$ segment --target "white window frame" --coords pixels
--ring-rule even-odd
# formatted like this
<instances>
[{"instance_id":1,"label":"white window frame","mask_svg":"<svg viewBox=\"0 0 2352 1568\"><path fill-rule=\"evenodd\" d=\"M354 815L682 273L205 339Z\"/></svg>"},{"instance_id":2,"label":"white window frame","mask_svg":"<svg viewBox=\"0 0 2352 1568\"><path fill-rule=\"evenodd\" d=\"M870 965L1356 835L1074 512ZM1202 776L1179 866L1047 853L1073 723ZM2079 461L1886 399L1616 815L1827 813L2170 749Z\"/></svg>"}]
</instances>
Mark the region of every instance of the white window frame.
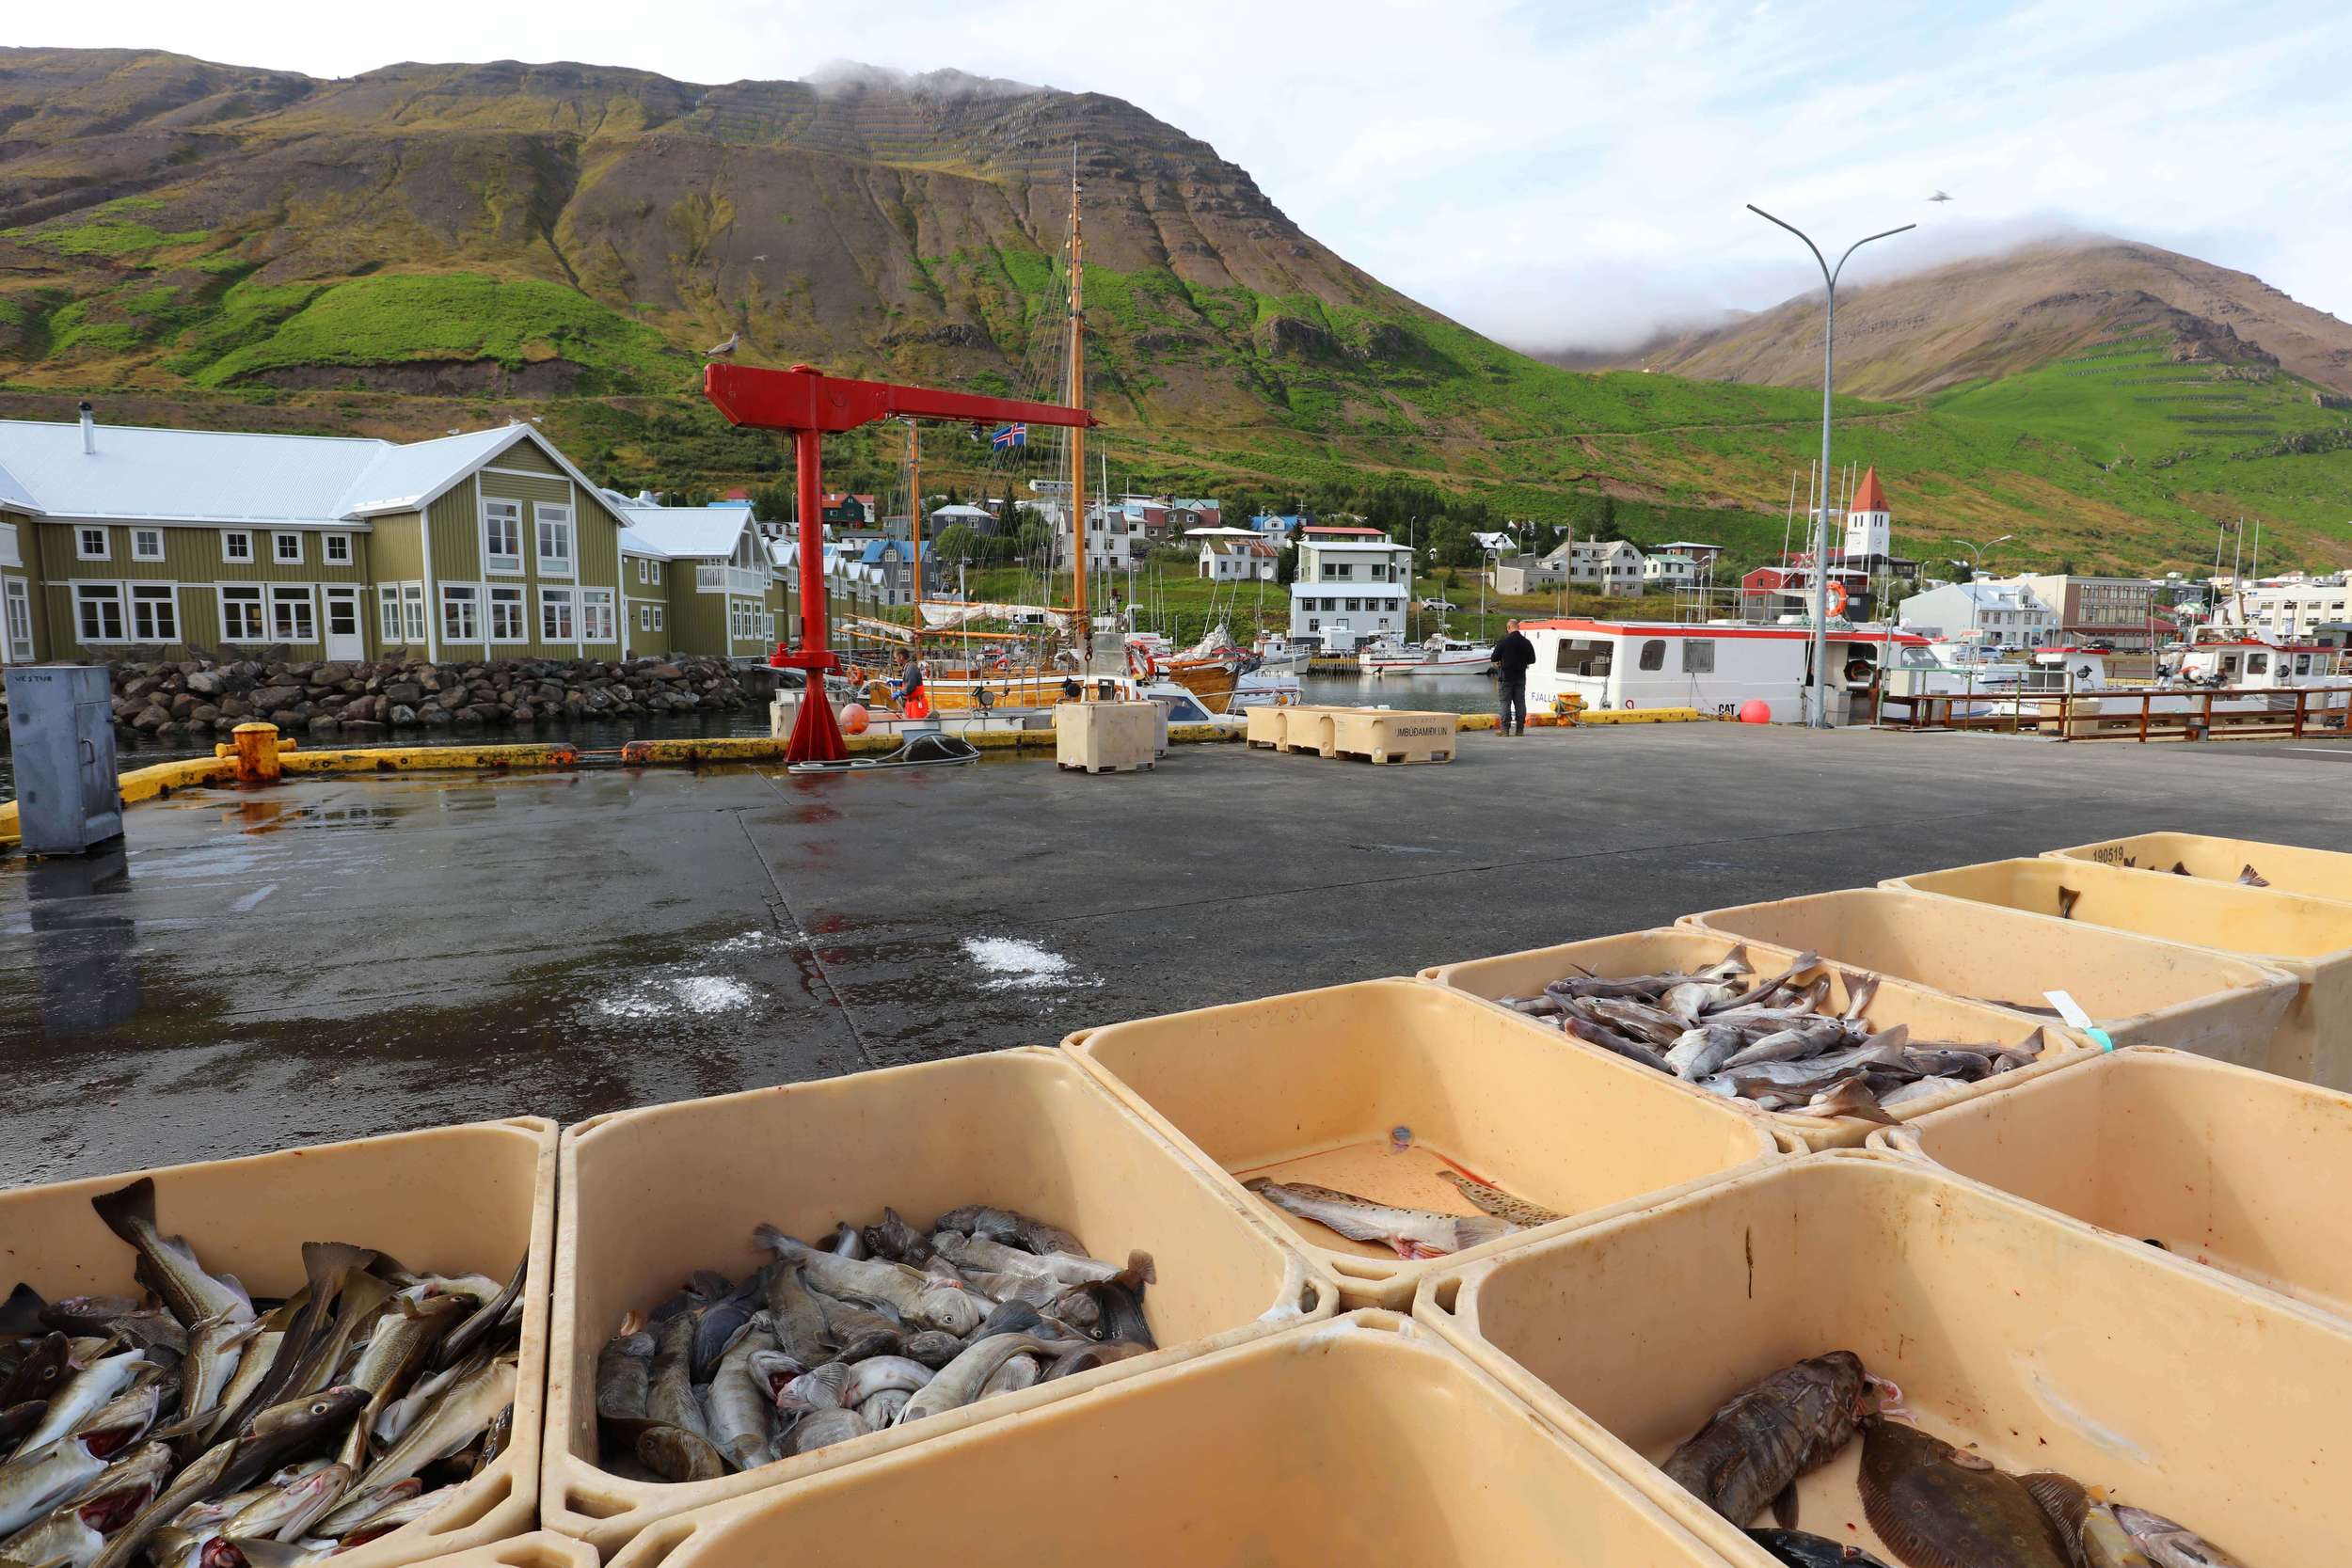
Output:
<instances>
[{"instance_id":1,"label":"white window frame","mask_svg":"<svg viewBox=\"0 0 2352 1568\"><path fill-rule=\"evenodd\" d=\"M665 630L666 615L665 607L658 605L652 608L653 619L652 629L658 632Z\"/></svg>"},{"instance_id":2,"label":"white window frame","mask_svg":"<svg viewBox=\"0 0 2352 1568\"><path fill-rule=\"evenodd\" d=\"M128 588L128 603L130 641L136 642L178 643L181 640L176 584L133 583ZM167 629L153 625L151 615L149 626L141 626L141 606L153 607L160 603L169 623Z\"/></svg>"},{"instance_id":3,"label":"white window frame","mask_svg":"<svg viewBox=\"0 0 2352 1568\"><path fill-rule=\"evenodd\" d=\"M535 501L531 505L538 569L541 575L571 578L577 575L578 542L574 510L569 504ZM550 554L547 546L552 539L562 545L560 553Z\"/></svg>"},{"instance_id":4,"label":"white window frame","mask_svg":"<svg viewBox=\"0 0 2352 1568\"><path fill-rule=\"evenodd\" d=\"M127 642L127 598L120 583L77 583L73 584L73 625L77 642L86 646ZM104 635L103 612L100 618L101 633L94 636L85 632L84 608L106 606L113 606L115 625L112 635Z\"/></svg>"},{"instance_id":5,"label":"white window frame","mask_svg":"<svg viewBox=\"0 0 2352 1568\"><path fill-rule=\"evenodd\" d=\"M133 527L130 531L131 559L135 562L159 562L166 559L164 534L162 529ZM142 539L151 539L154 544L151 550L142 548Z\"/></svg>"},{"instance_id":6,"label":"white window frame","mask_svg":"<svg viewBox=\"0 0 2352 1568\"><path fill-rule=\"evenodd\" d=\"M400 583L405 627L404 641L412 644L421 644L427 641L426 606L423 583L419 580Z\"/></svg>"},{"instance_id":7,"label":"white window frame","mask_svg":"<svg viewBox=\"0 0 2352 1568\"><path fill-rule=\"evenodd\" d=\"M224 583L216 585L220 626L224 641L266 642L269 623L266 594L261 584ZM250 607L252 615L250 631L231 629L232 618L230 609L231 604Z\"/></svg>"},{"instance_id":8,"label":"white window frame","mask_svg":"<svg viewBox=\"0 0 2352 1568\"><path fill-rule=\"evenodd\" d=\"M615 590L609 588L587 587L580 590L577 609L581 642L609 644L619 641L615 602Z\"/></svg>"},{"instance_id":9,"label":"white window frame","mask_svg":"<svg viewBox=\"0 0 2352 1568\"><path fill-rule=\"evenodd\" d=\"M271 563L276 566L305 564L305 551L302 534L298 531L277 531L272 533L272 552ZM287 553L286 545L292 541L292 554Z\"/></svg>"},{"instance_id":10,"label":"white window frame","mask_svg":"<svg viewBox=\"0 0 2352 1568\"><path fill-rule=\"evenodd\" d=\"M221 540L222 561L226 563L250 565L255 563L252 543L252 530L223 530L220 536ZM231 550L231 541L242 541L244 548L242 555Z\"/></svg>"},{"instance_id":11,"label":"white window frame","mask_svg":"<svg viewBox=\"0 0 2352 1568\"><path fill-rule=\"evenodd\" d=\"M379 621L380 642L387 648L405 641L402 627L399 584L385 583L378 585Z\"/></svg>"},{"instance_id":12,"label":"white window frame","mask_svg":"<svg viewBox=\"0 0 2352 1568\"><path fill-rule=\"evenodd\" d=\"M482 585L469 582L444 582L439 585L437 612L439 616L439 641L445 643L479 645L485 643ZM453 611L462 611L462 615L453 616Z\"/></svg>"},{"instance_id":13,"label":"white window frame","mask_svg":"<svg viewBox=\"0 0 2352 1568\"><path fill-rule=\"evenodd\" d=\"M578 622L577 589L542 586L539 590L539 642L550 645L575 642ZM563 610L560 628L550 626L548 612L560 605Z\"/></svg>"},{"instance_id":14,"label":"white window frame","mask_svg":"<svg viewBox=\"0 0 2352 1568\"><path fill-rule=\"evenodd\" d=\"M482 496L480 512L483 566L485 574L521 576L524 571L521 538L524 522L522 502L507 498ZM510 552L493 549L492 528L494 517L509 529L514 547Z\"/></svg>"},{"instance_id":15,"label":"white window frame","mask_svg":"<svg viewBox=\"0 0 2352 1568\"><path fill-rule=\"evenodd\" d=\"M322 561L325 564L345 566L353 564L355 557L351 534L343 532L322 533Z\"/></svg>"},{"instance_id":16,"label":"white window frame","mask_svg":"<svg viewBox=\"0 0 2352 1568\"><path fill-rule=\"evenodd\" d=\"M648 585L650 580L649 571L650 562L648 558L639 557L636 561L636 570L637 579L641 585Z\"/></svg>"},{"instance_id":17,"label":"white window frame","mask_svg":"<svg viewBox=\"0 0 2352 1568\"><path fill-rule=\"evenodd\" d=\"M651 585L660 586L663 583L663 562L658 559L650 562L651 568Z\"/></svg>"},{"instance_id":18,"label":"white window frame","mask_svg":"<svg viewBox=\"0 0 2352 1568\"><path fill-rule=\"evenodd\" d=\"M530 619L526 590L521 584L491 584L486 586L485 600L486 626L489 643L502 645L527 643L530 640ZM511 610L512 633L501 634L500 626L501 610Z\"/></svg>"},{"instance_id":19,"label":"white window frame","mask_svg":"<svg viewBox=\"0 0 2352 1568\"><path fill-rule=\"evenodd\" d=\"M267 586L266 598L268 608L267 624L270 629L270 641L295 645L310 645L320 641L320 621L316 594L310 585L272 584ZM299 611L295 632L280 633L280 607ZM301 619L307 619L310 636L297 635Z\"/></svg>"},{"instance_id":20,"label":"white window frame","mask_svg":"<svg viewBox=\"0 0 2352 1568\"><path fill-rule=\"evenodd\" d=\"M643 632L649 632L652 628L652 606L641 604L637 608L637 629Z\"/></svg>"},{"instance_id":21,"label":"white window frame","mask_svg":"<svg viewBox=\"0 0 2352 1568\"><path fill-rule=\"evenodd\" d=\"M106 561L111 559L111 543L110 531L103 525L76 525L74 536L76 561ZM98 546L94 552L88 547L93 535Z\"/></svg>"},{"instance_id":22,"label":"white window frame","mask_svg":"<svg viewBox=\"0 0 2352 1568\"><path fill-rule=\"evenodd\" d=\"M35 656L31 587L27 578L9 577L0 579L0 636L5 638L7 658L12 662L30 661Z\"/></svg>"}]
</instances>

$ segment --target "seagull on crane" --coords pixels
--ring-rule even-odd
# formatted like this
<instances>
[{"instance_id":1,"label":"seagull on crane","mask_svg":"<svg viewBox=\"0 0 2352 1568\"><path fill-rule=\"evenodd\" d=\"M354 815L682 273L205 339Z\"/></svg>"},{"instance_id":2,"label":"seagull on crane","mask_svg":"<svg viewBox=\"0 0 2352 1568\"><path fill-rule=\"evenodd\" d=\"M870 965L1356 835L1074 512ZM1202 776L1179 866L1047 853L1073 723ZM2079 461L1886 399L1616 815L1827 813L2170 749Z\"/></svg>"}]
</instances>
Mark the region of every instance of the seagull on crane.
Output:
<instances>
[{"instance_id":1,"label":"seagull on crane","mask_svg":"<svg viewBox=\"0 0 2352 1568\"><path fill-rule=\"evenodd\" d=\"M1932 203L1949 202L1955 198L1939 188L1927 199Z\"/></svg>"}]
</instances>

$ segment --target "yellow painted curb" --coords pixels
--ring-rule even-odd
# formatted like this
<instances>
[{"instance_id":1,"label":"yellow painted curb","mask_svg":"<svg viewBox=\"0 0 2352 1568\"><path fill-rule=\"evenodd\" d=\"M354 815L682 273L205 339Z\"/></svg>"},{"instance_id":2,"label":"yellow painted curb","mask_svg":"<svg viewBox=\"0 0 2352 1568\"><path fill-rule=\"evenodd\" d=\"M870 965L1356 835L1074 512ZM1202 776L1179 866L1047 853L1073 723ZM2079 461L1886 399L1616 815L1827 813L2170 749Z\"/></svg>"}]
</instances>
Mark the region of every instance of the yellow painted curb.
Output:
<instances>
[{"instance_id":1,"label":"yellow painted curb","mask_svg":"<svg viewBox=\"0 0 2352 1568\"><path fill-rule=\"evenodd\" d=\"M1580 724L1621 724L1703 721L1710 717L1693 708L1662 708L1659 709L1592 710L1580 715Z\"/></svg>"}]
</instances>

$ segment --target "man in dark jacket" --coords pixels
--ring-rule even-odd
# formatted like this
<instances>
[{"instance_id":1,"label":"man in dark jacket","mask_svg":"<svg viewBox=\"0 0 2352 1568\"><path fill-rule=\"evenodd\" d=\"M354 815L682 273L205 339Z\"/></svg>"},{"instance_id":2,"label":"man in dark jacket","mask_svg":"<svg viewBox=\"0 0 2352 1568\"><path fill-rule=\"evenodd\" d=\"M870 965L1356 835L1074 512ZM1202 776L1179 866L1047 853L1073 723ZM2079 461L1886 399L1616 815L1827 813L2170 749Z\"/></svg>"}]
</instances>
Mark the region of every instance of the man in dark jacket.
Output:
<instances>
[{"instance_id":1,"label":"man in dark jacket","mask_svg":"<svg viewBox=\"0 0 2352 1568\"><path fill-rule=\"evenodd\" d=\"M1491 653L1492 668L1500 686L1502 734L1523 735L1526 721L1526 673L1537 657L1534 643L1514 626L1498 641Z\"/></svg>"}]
</instances>

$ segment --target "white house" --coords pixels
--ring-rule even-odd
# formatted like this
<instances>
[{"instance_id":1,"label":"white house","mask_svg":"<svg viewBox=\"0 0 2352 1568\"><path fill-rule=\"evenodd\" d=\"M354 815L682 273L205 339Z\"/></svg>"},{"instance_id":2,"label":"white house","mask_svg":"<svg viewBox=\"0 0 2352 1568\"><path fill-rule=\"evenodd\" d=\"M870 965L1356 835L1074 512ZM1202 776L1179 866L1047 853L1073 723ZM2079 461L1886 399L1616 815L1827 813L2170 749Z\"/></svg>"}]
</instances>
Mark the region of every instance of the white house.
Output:
<instances>
[{"instance_id":1,"label":"white house","mask_svg":"<svg viewBox=\"0 0 2352 1568\"><path fill-rule=\"evenodd\" d=\"M1209 537L1200 540L1199 577L1216 581L1242 580L1274 580L1277 571L1278 553L1274 546L1261 539L1251 538Z\"/></svg>"},{"instance_id":2,"label":"white house","mask_svg":"<svg viewBox=\"0 0 2352 1568\"><path fill-rule=\"evenodd\" d=\"M1345 653L1369 637L1404 634L1410 592L1411 552L1407 546L1392 543L1381 530L1368 527L1313 525L1298 530L1298 569L1291 588L1292 601L1289 631L1293 637L1315 636L1331 651Z\"/></svg>"},{"instance_id":3,"label":"white house","mask_svg":"<svg viewBox=\"0 0 2352 1568\"><path fill-rule=\"evenodd\" d=\"M1954 639L1977 630L1987 646L2009 648L2039 648L2058 641L2060 620L2058 610L2042 600L2030 584L2022 580L1978 579L1972 582L1944 584L1901 600L1899 612L1902 625L1919 628L1933 628Z\"/></svg>"},{"instance_id":4,"label":"white house","mask_svg":"<svg viewBox=\"0 0 2352 1568\"><path fill-rule=\"evenodd\" d=\"M1089 572L1124 572L1135 568L1149 539L1141 524L1131 524L1123 506L1089 502L1086 554ZM1054 530L1056 564L1066 569L1071 560L1070 530L1067 499L1052 499L1035 504Z\"/></svg>"},{"instance_id":5,"label":"white house","mask_svg":"<svg viewBox=\"0 0 2352 1568\"><path fill-rule=\"evenodd\" d=\"M1555 567L1566 564L1570 585L1595 588L1607 596L1633 596L1641 592L1645 558L1638 548L1625 540L1586 541L1570 538L1544 557L1543 562Z\"/></svg>"},{"instance_id":6,"label":"white house","mask_svg":"<svg viewBox=\"0 0 2352 1568\"><path fill-rule=\"evenodd\" d=\"M1646 585L1668 588L1688 585L1697 580L1698 563L1692 557L1676 552L1662 551L1647 555L1643 562L1641 579Z\"/></svg>"}]
</instances>

